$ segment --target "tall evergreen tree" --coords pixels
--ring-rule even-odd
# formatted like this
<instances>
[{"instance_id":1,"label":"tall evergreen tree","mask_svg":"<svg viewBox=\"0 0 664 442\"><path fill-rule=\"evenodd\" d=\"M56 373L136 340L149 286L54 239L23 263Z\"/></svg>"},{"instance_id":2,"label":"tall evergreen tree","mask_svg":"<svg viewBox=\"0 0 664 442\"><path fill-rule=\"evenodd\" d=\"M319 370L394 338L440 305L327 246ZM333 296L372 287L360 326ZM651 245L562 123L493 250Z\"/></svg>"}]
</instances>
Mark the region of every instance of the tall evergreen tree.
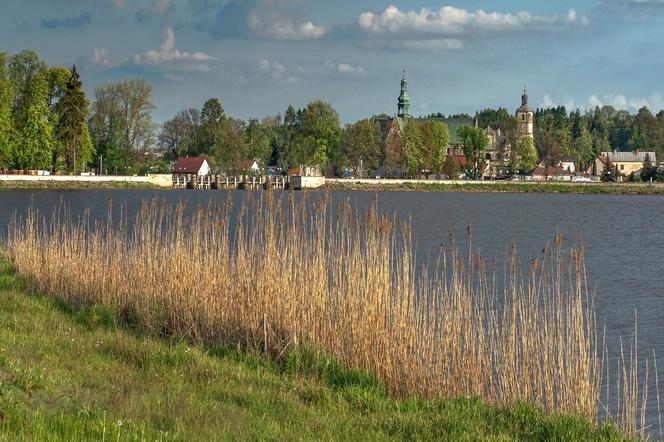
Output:
<instances>
[{"instance_id":1,"label":"tall evergreen tree","mask_svg":"<svg viewBox=\"0 0 664 442\"><path fill-rule=\"evenodd\" d=\"M93 150L86 122L88 111L88 104L76 66L73 66L63 95L57 104L58 123L55 129L55 137L62 149L59 156L63 158L67 170L77 173L82 170L91 161Z\"/></svg>"}]
</instances>

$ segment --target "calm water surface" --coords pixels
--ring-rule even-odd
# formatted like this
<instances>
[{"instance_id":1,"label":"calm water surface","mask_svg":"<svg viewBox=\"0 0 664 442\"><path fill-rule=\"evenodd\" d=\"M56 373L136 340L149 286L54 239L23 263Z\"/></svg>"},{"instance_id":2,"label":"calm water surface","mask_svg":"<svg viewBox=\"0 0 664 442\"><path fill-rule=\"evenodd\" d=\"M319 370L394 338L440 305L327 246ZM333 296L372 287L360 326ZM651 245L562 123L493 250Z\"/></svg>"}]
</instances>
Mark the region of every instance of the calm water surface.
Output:
<instances>
[{"instance_id":1,"label":"calm water surface","mask_svg":"<svg viewBox=\"0 0 664 442\"><path fill-rule=\"evenodd\" d=\"M619 336L628 337L633 330L635 314L638 318L640 353L652 355L653 347L660 356L660 372L664 364L664 237L664 196L650 196L460 193L433 193L395 192L378 194L379 207L406 219L411 217L414 238L417 243L419 256L425 255L452 234L461 241L465 240L467 226L472 226L473 242L486 258L496 258L503 263L512 245L516 245L522 259L540 256L543 248L556 234L562 234L568 246L578 239L584 241L589 285L597 290L597 308L599 325L606 323L607 341L612 348L617 348ZM239 202L246 194L241 191L162 191L122 190L0 191L0 239L13 212L25 213L31 203L47 215L64 200L76 214L89 209L92 216L105 220L109 199L115 205L126 204L130 213L136 210L142 200L156 198L170 202L186 201L190 205L207 204L210 199L223 201L230 196ZM333 192L333 201L348 200L360 208L372 203L377 194L360 192ZM654 404L648 420L654 424Z\"/></svg>"}]
</instances>

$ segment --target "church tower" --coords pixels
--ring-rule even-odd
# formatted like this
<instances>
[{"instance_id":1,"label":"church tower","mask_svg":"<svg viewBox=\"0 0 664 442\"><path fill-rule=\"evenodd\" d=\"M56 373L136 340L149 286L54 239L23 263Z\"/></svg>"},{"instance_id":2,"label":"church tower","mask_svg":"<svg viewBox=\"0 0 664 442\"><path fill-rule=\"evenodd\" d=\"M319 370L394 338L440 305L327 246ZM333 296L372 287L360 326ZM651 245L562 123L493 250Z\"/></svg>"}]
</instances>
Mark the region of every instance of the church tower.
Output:
<instances>
[{"instance_id":1,"label":"church tower","mask_svg":"<svg viewBox=\"0 0 664 442\"><path fill-rule=\"evenodd\" d=\"M401 91L398 100L398 109L397 116L401 118L408 118L409 116L410 98L408 92L408 85L405 74L405 69L403 72L403 77L401 81Z\"/></svg>"},{"instance_id":2,"label":"church tower","mask_svg":"<svg viewBox=\"0 0 664 442\"><path fill-rule=\"evenodd\" d=\"M524 89L524 93L522 96L522 105L516 110L517 126L517 137L520 141L523 137L527 137L534 141L534 113L528 104L528 97L525 86Z\"/></svg>"}]
</instances>

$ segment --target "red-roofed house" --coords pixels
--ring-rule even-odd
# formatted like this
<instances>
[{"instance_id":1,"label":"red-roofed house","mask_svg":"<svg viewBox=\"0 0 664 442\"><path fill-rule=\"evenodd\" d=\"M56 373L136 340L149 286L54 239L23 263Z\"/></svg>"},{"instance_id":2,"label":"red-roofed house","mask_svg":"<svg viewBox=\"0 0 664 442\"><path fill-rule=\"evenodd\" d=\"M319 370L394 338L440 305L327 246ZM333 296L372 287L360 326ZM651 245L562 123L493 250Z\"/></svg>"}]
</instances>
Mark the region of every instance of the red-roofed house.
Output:
<instances>
[{"instance_id":1,"label":"red-roofed house","mask_svg":"<svg viewBox=\"0 0 664 442\"><path fill-rule=\"evenodd\" d=\"M178 159L172 170L173 175L189 175L206 176L210 174L210 168L206 159L202 157L183 157Z\"/></svg>"}]
</instances>

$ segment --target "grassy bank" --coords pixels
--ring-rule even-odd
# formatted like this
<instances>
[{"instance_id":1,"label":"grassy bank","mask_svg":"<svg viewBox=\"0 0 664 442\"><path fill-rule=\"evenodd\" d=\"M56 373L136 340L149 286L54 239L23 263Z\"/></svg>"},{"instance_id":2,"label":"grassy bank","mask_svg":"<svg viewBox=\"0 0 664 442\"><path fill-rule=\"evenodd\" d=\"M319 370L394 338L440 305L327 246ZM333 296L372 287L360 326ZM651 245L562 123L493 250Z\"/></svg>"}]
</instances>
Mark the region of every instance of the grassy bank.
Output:
<instances>
[{"instance_id":1,"label":"grassy bank","mask_svg":"<svg viewBox=\"0 0 664 442\"><path fill-rule=\"evenodd\" d=\"M440 260L423 270L415 260L409 224L381 213L375 205L361 212L347 203L331 208L329 197L273 199L270 192L248 197L240 210L232 210L232 199L190 212L184 207L146 201L133 220L121 216L118 223L92 223L62 210L48 223L35 211L10 224L7 235L7 254L31 289L80 308L101 305L122 313L141 334L188 341L207 348L223 345L247 352L264 353L278 359L284 354L313 346L347 367L356 367L368 372L394 401L415 397L434 402L462 397L478 397L490 405L510 409L525 401L551 414L576 414L597 423L603 406L609 403L623 434L638 434L645 425L645 411L656 395L648 396L647 379L639 379L636 360L620 366L620 376L613 375L620 393L601 402L605 348L596 327L594 305L587 289L582 248L563 252L559 237L538 258L522 269L515 251L505 263L504 271L486 262L470 248L461 253L452 245L441 250ZM497 292L495 275L504 275Z\"/></svg>"},{"instance_id":2,"label":"grassy bank","mask_svg":"<svg viewBox=\"0 0 664 442\"><path fill-rule=\"evenodd\" d=\"M7 189L52 189L56 190L71 189L158 189L163 188L150 183L122 182L105 181L93 182L63 181L8 181L0 180L0 190Z\"/></svg>"},{"instance_id":3,"label":"grassy bank","mask_svg":"<svg viewBox=\"0 0 664 442\"><path fill-rule=\"evenodd\" d=\"M392 183L388 180L377 181L373 183L349 180L330 182L326 183L326 188L333 190L358 191L419 191L442 192L493 192L516 193L548 193L571 194L599 194L622 195L664 195L664 185L660 184L634 183L572 183L550 182L509 182L505 181L485 182L435 183L422 182Z\"/></svg>"},{"instance_id":4,"label":"grassy bank","mask_svg":"<svg viewBox=\"0 0 664 442\"><path fill-rule=\"evenodd\" d=\"M587 419L565 415L544 414L532 406L521 404L504 407L488 406L478 399L455 399L432 401L390 399L375 379L362 371L345 369L330 359L310 350L287 351L277 359L225 349L190 346L180 336L163 339L145 336L114 309L97 305L76 308L52 297L27 294L26 287L5 262L0 262L0 440L188 440L257 439L301 440L401 440L405 439L462 440L624 440L613 426L594 427Z\"/></svg>"}]
</instances>

